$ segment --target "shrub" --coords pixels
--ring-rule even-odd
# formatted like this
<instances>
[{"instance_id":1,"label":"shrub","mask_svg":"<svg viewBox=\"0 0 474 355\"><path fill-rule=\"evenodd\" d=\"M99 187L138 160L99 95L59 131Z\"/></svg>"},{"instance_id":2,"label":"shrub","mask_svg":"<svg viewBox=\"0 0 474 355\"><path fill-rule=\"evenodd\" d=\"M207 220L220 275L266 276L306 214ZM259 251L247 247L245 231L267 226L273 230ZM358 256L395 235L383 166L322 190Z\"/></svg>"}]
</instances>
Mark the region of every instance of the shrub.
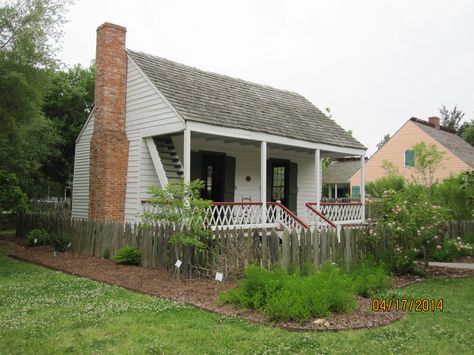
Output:
<instances>
[{"instance_id":1,"label":"shrub","mask_svg":"<svg viewBox=\"0 0 474 355\"><path fill-rule=\"evenodd\" d=\"M119 249L118 249L114 257L113 258L116 262L116 263L120 264L139 265L141 261L141 253L139 249L134 247L129 246L125 246Z\"/></svg>"},{"instance_id":2,"label":"shrub","mask_svg":"<svg viewBox=\"0 0 474 355\"><path fill-rule=\"evenodd\" d=\"M433 254L432 259L436 261L453 261L461 257L474 255L473 251L473 247L470 243L464 242L459 238L455 239L445 239L443 245L436 250Z\"/></svg>"},{"instance_id":3,"label":"shrub","mask_svg":"<svg viewBox=\"0 0 474 355\"><path fill-rule=\"evenodd\" d=\"M286 321L291 320L302 321L314 316L324 316L331 312L350 312L354 310L357 304L355 295L363 293L368 294L374 290L379 290L390 285L386 278L382 267L373 267L368 265L353 273L348 273L330 264L325 264L319 272L305 268L306 276L295 273L289 274L282 270L269 271L255 266L247 267L244 273L245 277L240 282L238 287L220 294L220 298L223 302L235 304L242 307L262 310L272 320Z\"/></svg>"},{"instance_id":4,"label":"shrub","mask_svg":"<svg viewBox=\"0 0 474 355\"><path fill-rule=\"evenodd\" d=\"M365 262L355 267L351 274L352 276L357 294L364 297L370 297L375 293L381 290L389 288L391 285L391 279L387 274L384 266L380 265L376 265L370 262Z\"/></svg>"},{"instance_id":5,"label":"shrub","mask_svg":"<svg viewBox=\"0 0 474 355\"><path fill-rule=\"evenodd\" d=\"M56 233L58 234L53 234L50 239L50 241L55 251L61 252L65 251L69 248L71 241L71 237L68 235L61 233Z\"/></svg>"},{"instance_id":6,"label":"shrub","mask_svg":"<svg viewBox=\"0 0 474 355\"><path fill-rule=\"evenodd\" d=\"M28 242L30 246L42 246L51 244L50 240L51 238L49 234L43 229L33 229L28 233L27 238Z\"/></svg>"}]
</instances>

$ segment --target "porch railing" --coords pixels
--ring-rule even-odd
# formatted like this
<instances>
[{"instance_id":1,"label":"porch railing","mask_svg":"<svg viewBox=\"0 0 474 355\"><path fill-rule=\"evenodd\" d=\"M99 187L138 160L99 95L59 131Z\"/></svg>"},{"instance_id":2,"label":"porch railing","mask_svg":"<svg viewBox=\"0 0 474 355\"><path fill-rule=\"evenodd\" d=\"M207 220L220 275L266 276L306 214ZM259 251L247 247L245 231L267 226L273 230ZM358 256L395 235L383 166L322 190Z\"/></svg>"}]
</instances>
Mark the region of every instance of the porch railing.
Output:
<instances>
[{"instance_id":1,"label":"porch railing","mask_svg":"<svg viewBox=\"0 0 474 355\"><path fill-rule=\"evenodd\" d=\"M306 215L305 217L308 224L319 227L331 227L336 228L336 225L325 216L325 215L318 211L313 207L311 203L307 203L305 204L306 208Z\"/></svg>"},{"instance_id":2,"label":"porch railing","mask_svg":"<svg viewBox=\"0 0 474 355\"><path fill-rule=\"evenodd\" d=\"M320 208L318 211L334 224L347 224L362 223L362 210L363 206L360 201L356 201L352 202L320 202ZM316 210L316 202L310 202L305 205L310 209Z\"/></svg>"},{"instance_id":3,"label":"porch railing","mask_svg":"<svg viewBox=\"0 0 474 355\"><path fill-rule=\"evenodd\" d=\"M285 206L279 202L266 202L266 220L264 225L262 220L263 206L263 202L213 202L208 211L206 221L206 225L210 226L212 230L219 228L230 228L235 227L246 228L259 228L263 227L280 229L284 228L300 230L308 228L308 225ZM146 201L142 201L142 212L157 212L159 207L155 205L151 205Z\"/></svg>"}]
</instances>

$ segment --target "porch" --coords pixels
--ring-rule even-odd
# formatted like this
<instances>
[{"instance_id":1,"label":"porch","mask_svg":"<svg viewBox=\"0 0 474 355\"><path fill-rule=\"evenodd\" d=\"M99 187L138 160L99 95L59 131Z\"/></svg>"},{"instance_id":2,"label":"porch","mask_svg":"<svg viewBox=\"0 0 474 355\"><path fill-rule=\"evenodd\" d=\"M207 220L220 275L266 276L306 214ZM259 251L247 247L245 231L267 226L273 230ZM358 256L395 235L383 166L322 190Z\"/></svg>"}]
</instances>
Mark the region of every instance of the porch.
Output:
<instances>
[{"instance_id":1,"label":"porch","mask_svg":"<svg viewBox=\"0 0 474 355\"><path fill-rule=\"evenodd\" d=\"M182 178L186 182L199 178L206 183L201 196L213 201L208 214L207 224L213 229L241 227L246 229L253 228L286 228L300 230L316 227L336 228L338 225L364 223L364 199L365 191L361 189L360 200L349 203L322 201L322 159L357 156L363 172L365 150L325 144L320 144L239 129L219 127L192 122L186 122L186 128L181 131L143 137L145 146L160 186L164 187L170 180ZM141 196L138 214L153 208L144 201L149 197L145 194ZM363 186L364 173L360 184Z\"/></svg>"}]
</instances>

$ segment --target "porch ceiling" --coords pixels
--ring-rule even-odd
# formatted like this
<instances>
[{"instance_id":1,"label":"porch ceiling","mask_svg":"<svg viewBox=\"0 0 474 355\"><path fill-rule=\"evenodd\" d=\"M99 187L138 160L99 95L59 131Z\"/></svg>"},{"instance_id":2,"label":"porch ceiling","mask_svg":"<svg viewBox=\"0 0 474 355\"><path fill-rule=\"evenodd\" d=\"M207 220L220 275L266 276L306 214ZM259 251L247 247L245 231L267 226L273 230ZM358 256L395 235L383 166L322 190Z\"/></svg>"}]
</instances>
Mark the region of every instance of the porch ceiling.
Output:
<instances>
[{"instance_id":1,"label":"porch ceiling","mask_svg":"<svg viewBox=\"0 0 474 355\"><path fill-rule=\"evenodd\" d=\"M256 148L260 148L260 141L247 139L237 138L233 138L222 136L198 132L192 132L192 139L202 139L211 142L213 141L226 144L238 144L244 146L252 146ZM303 153L310 155L314 155L314 149L293 146L282 144L268 143L268 149L279 149L285 151ZM333 152L326 150L321 150L321 158L340 158L350 156L345 153Z\"/></svg>"}]
</instances>

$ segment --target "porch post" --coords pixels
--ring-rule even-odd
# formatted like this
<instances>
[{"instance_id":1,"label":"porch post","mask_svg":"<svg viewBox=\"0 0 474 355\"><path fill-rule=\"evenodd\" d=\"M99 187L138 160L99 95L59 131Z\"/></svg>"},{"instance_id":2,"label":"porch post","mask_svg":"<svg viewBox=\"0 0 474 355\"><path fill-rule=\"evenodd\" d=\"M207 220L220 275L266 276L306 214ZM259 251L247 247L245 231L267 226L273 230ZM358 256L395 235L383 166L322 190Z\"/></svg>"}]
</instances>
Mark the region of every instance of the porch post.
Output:
<instances>
[{"instance_id":1,"label":"porch post","mask_svg":"<svg viewBox=\"0 0 474 355\"><path fill-rule=\"evenodd\" d=\"M191 132L187 127L184 131L184 145L183 149L184 153L183 152L184 160L184 180L185 184L190 182L191 172L190 173L191 167Z\"/></svg>"},{"instance_id":2,"label":"porch post","mask_svg":"<svg viewBox=\"0 0 474 355\"><path fill-rule=\"evenodd\" d=\"M321 190L321 164L320 153L320 149L316 149L315 152L315 180L316 196L315 194L316 200L317 210L319 211L320 210Z\"/></svg>"},{"instance_id":3,"label":"porch post","mask_svg":"<svg viewBox=\"0 0 474 355\"><path fill-rule=\"evenodd\" d=\"M267 198L266 194L267 190L267 142L263 141L261 143L261 171L260 175L261 181L260 187L261 191L262 213L261 219L262 221L262 226L265 227L266 223L266 202Z\"/></svg>"},{"instance_id":4,"label":"porch post","mask_svg":"<svg viewBox=\"0 0 474 355\"><path fill-rule=\"evenodd\" d=\"M335 184L335 199L337 200L338 197L337 184Z\"/></svg>"},{"instance_id":5,"label":"porch post","mask_svg":"<svg viewBox=\"0 0 474 355\"><path fill-rule=\"evenodd\" d=\"M361 175L360 190L360 195L362 206L362 211L361 215L362 219L362 222L365 222L365 155L361 155L361 166L360 170L361 172L360 177Z\"/></svg>"},{"instance_id":6,"label":"porch post","mask_svg":"<svg viewBox=\"0 0 474 355\"><path fill-rule=\"evenodd\" d=\"M333 185L329 184L328 185L328 195L329 199L332 199L332 188L331 186Z\"/></svg>"}]
</instances>

